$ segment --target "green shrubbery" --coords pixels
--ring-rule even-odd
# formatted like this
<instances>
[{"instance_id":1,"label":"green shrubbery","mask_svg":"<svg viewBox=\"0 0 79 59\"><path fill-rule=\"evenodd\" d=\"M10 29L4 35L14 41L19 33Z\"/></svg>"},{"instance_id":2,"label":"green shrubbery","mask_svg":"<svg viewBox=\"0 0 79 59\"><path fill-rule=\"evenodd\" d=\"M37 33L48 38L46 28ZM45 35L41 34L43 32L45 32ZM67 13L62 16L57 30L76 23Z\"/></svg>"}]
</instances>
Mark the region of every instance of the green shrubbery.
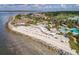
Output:
<instances>
[{"instance_id":1,"label":"green shrubbery","mask_svg":"<svg viewBox=\"0 0 79 59\"><path fill-rule=\"evenodd\" d=\"M70 47L75 50L76 50L76 51L79 55L79 47L78 42L76 42L75 43L74 38L76 39L77 38L73 36L72 33L69 33L67 34L70 40L69 39Z\"/></svg>"},{"instance_id":2,"label":"green shrubbery","mask_svg":"<svg viewBox=\"0 0 79 59\"><path fill-rule=\"evenodd\" d=\"M21 19L21 15L19 14L15 16L15 19Z\"/></svg>"},{"instance_id":3,"label":"green shrubbery","mask_svg":"<svg viewBox=\"0 0 79 59\"><path fill-rule=\"evenodd\" d=\"M70 38L69 42L72 49L75 49L78 54L79 54L79 45L78 44L74 42L73 38L70 37L69 40Z\"/></svg>"}]
</instances>

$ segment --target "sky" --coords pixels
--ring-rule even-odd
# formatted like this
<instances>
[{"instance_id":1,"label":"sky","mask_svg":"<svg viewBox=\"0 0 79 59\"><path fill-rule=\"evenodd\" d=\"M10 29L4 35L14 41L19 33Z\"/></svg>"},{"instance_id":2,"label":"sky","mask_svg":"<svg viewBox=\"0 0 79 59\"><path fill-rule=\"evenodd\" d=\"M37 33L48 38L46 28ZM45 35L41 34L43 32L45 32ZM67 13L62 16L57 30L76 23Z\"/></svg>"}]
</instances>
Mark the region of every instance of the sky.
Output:
<instances>
[{"instance_id":1,"label":"sky","mask_svg":"<svg viewBox=\"0 0 79 59\"><path fill-rule=\"evenodd\" d=\"M0 4L0 10L25 10L38 11L79 11L79 5L77 4Z\"/></svg>"}]
</instances>

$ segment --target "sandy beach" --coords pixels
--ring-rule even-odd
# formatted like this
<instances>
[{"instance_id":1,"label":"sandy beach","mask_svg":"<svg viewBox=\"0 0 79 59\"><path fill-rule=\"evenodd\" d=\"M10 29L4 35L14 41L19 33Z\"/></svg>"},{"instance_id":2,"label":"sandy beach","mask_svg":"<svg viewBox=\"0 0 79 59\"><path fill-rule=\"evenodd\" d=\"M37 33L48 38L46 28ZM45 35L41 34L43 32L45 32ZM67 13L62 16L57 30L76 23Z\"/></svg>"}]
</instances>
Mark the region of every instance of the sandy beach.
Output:
<instances>
[{"instance_id":1,"label":"sandy beach","mask_svg":"<svg viewBox=\"0 0 79 59\"><path fill-rule=\"evenodd\" d=\"M76 54L75 50L73 50L70 47L69 43L68 43L68 38L66 38L63 35L57 35L55 33L53 33L54 34L54 36L51 36L48 32L47 35L41 31L44 31L42 28L40 28L40 25L37 26L28 26L26 27L26 26L17 26L17 27L15 27L14 26L10 24L10 22L8 23L8 25L10 27L11 30L15 31L15 32L18 32L25 35L28 35L28 36L34 37L34 38L37 38L37 40L41 40L42 42L44 42L52 47L55 47L64 51L71 53L71 54ZM63 40L63 42L60 41ZM58 37L56 38L56 37ZM39 28L40 28L40 29Z\"/></svg>"}]
</instances>

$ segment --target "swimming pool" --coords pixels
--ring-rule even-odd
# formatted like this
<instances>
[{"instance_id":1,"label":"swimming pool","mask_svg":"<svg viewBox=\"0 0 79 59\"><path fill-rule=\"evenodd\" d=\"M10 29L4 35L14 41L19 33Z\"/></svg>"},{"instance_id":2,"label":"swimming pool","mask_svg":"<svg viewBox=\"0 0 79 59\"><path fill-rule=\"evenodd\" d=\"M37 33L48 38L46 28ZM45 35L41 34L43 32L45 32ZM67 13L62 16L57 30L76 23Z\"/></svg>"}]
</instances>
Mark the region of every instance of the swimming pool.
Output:
<instances>
[{"instance_id":1,"label":"swimming pool","mask_svg":"<svg viewBox=\"0 0 79 59\"><path fill-rule=\"evenodd\" d=\"M71 28L70 31L71 33L72 31L73 35L79 35L79 29L77 28Z\"/></svg>"},{"instance_id":2,"label":"swimming pool","mask_svg":"<svg viewBox=\"0 0 79 59\"><path fill-rule=\"evenodd\" d=\"M60 27L59 31L63 33L67 33L70 32L74 35L79 35L79 29L77 28L72 28L68 29L67 27L62 27L64 26Z\"/></svg>"}]
</instances>

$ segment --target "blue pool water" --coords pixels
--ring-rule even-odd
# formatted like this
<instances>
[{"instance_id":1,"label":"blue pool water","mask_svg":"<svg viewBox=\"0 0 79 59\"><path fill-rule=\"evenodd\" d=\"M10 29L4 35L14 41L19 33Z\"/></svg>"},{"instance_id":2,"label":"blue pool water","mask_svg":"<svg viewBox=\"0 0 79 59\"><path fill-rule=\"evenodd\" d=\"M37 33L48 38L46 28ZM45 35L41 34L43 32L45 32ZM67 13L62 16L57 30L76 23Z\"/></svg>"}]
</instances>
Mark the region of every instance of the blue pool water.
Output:
<instances>
[{"instance_id":1,"label":"blue pool water","mask_svg":"<svg viewBox=\"0 0 79 59\"><path fill-rule=\"evenodd\" d=\"M60 32L65 33L72 32L73 35L79 35L79 29L78 28L74 28L68 29L65 27L61 27L59 30Z\"/></svg>"},{"instance_id":2,"label":"blue pool water","mask_svg":"<svg viewBox=\"0 0 79 59\"><path fill-rule=\"evenodd\" d=\"M70 30L73 34L74 35L79 35L79 29L77 28L71 28Z\"/></svg>"}]
</instances>

